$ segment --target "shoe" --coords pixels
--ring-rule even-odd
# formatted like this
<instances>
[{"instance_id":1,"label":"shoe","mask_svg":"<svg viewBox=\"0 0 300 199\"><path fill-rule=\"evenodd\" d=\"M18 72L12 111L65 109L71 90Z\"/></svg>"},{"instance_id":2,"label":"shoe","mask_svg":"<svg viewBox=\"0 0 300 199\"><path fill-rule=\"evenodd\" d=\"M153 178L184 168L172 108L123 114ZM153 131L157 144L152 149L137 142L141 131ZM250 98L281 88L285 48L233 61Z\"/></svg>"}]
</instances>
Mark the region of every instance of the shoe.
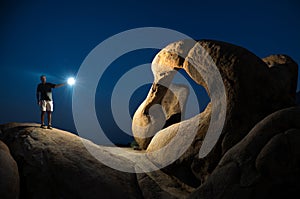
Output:
<instances>
[{"instance_id":1,"label":"shoe","mask_svg":"<svg viewBox=\"0 0 300 199\"><path fill-rule=\"evenodd\" d=\"M47 129L53 130L52 129L51 125L48 125Z\"/></svg>"},{"instance_id":2,"label":"shoe","mask_svg":"<svg viewBox=\"0 0 300 199\"><path fill-rule=\"evenodd\" d=\"M46 129L46 127L43 123L40 127L41 128Z\"/></svg>"}]
</instances>

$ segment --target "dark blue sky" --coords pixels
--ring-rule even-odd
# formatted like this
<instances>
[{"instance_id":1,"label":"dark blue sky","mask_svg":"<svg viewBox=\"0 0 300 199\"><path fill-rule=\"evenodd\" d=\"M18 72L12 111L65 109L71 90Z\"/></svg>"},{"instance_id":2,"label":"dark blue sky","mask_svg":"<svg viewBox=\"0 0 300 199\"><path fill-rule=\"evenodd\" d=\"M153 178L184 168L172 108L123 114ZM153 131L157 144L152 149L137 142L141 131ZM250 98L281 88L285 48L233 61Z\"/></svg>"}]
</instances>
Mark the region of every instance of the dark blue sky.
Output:
<instances>
[{"instance_id":1,"label":"dark blue sky","mask_svg":"<svg viewBox=\"0 0 300 199\"><path fill-rule=\"evenodd\" d=\"M63 82L68 76L76 74L81 64L90 51L102 41L113 35L126 30L134 28L151 26L169 28L183 33L195 39L212 39L225 41L245 47L260 57L278 53L290 55L296 62L300 64L300 5L296 0L274 1L196 1L192 0L178 1L165 1L161 0L145 1L136 0L132 1L32 1L4 1L0 4L0 75L1 94L0 103L0 123L13 122L39 122L39 109L36 104L35 91L41 74L47 75L48 82L59 83ZM71 105L72 99L72 89L68 87L54 89L55 107L53 126L76 133L73 122ZM151 62L156 51L138 52L139 56L135 61L135 56L128 57L125 61L133 65ZM119 134L111 137L117 141L124 140ZM97 108L101 109L101 105L97 104ZM298 81L298 91L300 86Z\"/></svg>"}]
</instances>

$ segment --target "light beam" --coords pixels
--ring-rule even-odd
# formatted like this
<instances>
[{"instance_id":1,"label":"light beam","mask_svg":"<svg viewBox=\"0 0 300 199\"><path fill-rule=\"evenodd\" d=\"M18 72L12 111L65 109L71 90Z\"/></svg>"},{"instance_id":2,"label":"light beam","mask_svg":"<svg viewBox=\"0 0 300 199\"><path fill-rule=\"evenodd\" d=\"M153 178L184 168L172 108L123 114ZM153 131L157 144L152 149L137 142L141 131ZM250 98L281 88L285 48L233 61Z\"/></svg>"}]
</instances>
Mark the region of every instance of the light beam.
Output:
<instances>
[{"instance_id":1,"label":"light beam","mask_svg":"<svg viewBox=\"0 0 300 199\"><path fill-rule=\"evenodd\" d=\"M75 79L73 77L69 77L71 78L68 78L67 83L72 86L73 85L75 84Z\"/></svg>"}]
</instances>

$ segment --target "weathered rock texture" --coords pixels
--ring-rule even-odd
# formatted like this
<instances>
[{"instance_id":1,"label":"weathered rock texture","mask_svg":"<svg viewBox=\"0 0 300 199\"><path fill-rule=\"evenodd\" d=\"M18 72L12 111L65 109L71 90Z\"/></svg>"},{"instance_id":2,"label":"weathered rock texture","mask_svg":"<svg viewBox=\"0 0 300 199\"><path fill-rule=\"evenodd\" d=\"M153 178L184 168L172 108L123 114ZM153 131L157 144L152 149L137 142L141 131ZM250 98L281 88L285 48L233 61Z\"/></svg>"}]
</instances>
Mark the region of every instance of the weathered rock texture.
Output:
<instances>
[{"instance_id":1,"label":"weathered rock texture","mask_svg":"<svg viewBox=\"0 0 300 199\"><path fill-rule=\"evenodd\" d=\"M3 134L1 139L5 141L9 147L13 156L17 162L19 167L21 183L21 197L34 199L43 198L137 198L142 198L136 182L136 178L134 174L119 172L104 165L90 155L82 143L79 137L73 134L57 129L49 130L41 129L38 124L21 124L13 123L0 126ZM103 151L104 154L106 149L98 149ZM97 149L97 144L93 146Z\"/></svg>"},{"instance_id":2,"label":"weathered rock texture","mask_svg":"<svg viewBox=\"0 0 300 199\"><path fill-rule=\"evenodd\" d=\"M221 160L216 168L206 182L197 189L189 198L199 198L203 199L214 198L214 199L229 198L257 199L258 198L286 198L297 195L300 188L300 181L299 183L300 174L300 107L296 108L290 108L281 110L270 115L255 126L245 138L227 152Z\"/></svg>"},{"instance_id":3,"label":"weathered rock texture","mask_svg":"<svg viewBox=\"0 0 300 199\"><path fill-rule=\"evenodd\" d=\"M31 124L13 123L0 125L1 134L0 139L6 142L18 164L21 181L21 191L20 198L86 198L163 198L167 199L196 198L206 199L215 198L229 199L234 198L271 198L275 199L285 198L298 193L300 186L299 180L300 176L300 107L281 110L270 115L255 126L246 137L225 153L218 165L204 183L195 190L176 177L174 173L164 172L160 170L148 173L130 174L111 169L92 157L83 145L81 139L75 135L58 129L48 130L41 129L38 124ZM1 180L13 177L9 182L15 181L19 176L15 173L11 175L7 175L14 167L3 167L5 172L0 172ZM16 198L17 190L11 188L16 184L11 184L9 188L5 189L1 198ZM109 156L110 151L108 147L100 147L89 142L90 146ZM0 165L3 165L3 148L5 152L5 158L9 157L7 147L2 143L0 153L1 160ZM129 161L130 157L119 156L120 162ZM185 173L186 178L190 175Z\"/></svg>"},{"instance_id":4,"label":"weathered rock texture","mask_svg":"<svg viewBox=\"0 0 300 199\"><path fill-rule=\"evenodd\" d=\"M87 144L90 149L95 150L109 158L113 156L118 160L120 165L126 162L130 165L131 157L125 157L121 153L117 156L112 153L113 147L99 146L68 132L54 128L53 130L41 129L38 124L16 123L9 123L0 125L1 134L0 138L9 146L10 150L18 165L20 173L21 189L20 198L41 199L78 198L82 199L105 198L156 198L169 198L169 196L175 198L180 198L188 196L195 189L193 189L161 171L157 171L150 174L138 174L123 172L113 169L105 165L93 157L85 147ZM14 169L5 165L4 169L7 173L2 173L2 168L0 171L0 180L13 176L14 180L19 179L13 175L7 174ZM13 194L17 193L13 186L7 189L7 194ZM160 193L153 193L150 187L155 187ZM0 158L2 153L1 149Z\"/></svg>"},{"instance_id":5,"label":"weathered rock texture","mask_svg":"<svg viewBox=\"0 0 300 199\"><path fill-rule=\"evenodd\" d=\"M16 163L14 159L13 159L7 146L0 140L0 198L3 199L18 199L19 195L19 177L18 168Z\"/></svg>"},{"instance_id":6,"label":"weathered rock texture","mask_svg":"<svg viewBox=\"0 0 300 199\"><path fill-rule=\"evenodd\" d=\"M154 84L151 89L147 97L148 101L145 101L137 110L134 116L133 120L133 124L132 128L137 142L142 149L146 149L152 138L156 132L163 128L165 128L171 124L181 121L182 110L184 110L187 96L188 94L188 89L186 86L173 84L168 87L168 88L162 85Z\"/></svg>"},{"instance_id":7,"label":"weathered rock texture","mask_svg":"<svg viewBox=\"0 0 300 199\"><path fill-rule=\"evenodd\" d=\"M155 78L152 87L149 92L148 96L138 109L143 110L148 108L152 101L157 101L156 98L161 99L165 93L163 87L157 86L163 83L163 85L169 84L178 69L184 69L194 81L206 88L209 95L214 91L209 91L204 79L195 67L195 63L200 63L196 66L206 75L211 74L209 59L213 60L222 77L226 91L227 102L226 119L222 134L217 143L209 155L204 158L198 159L198 154L207 130L210 121L211 111L209 107L201 114L197 116L200 119L198 131L192 145L182 157L175 162L174 168L185 166L186 171L191 170L199 180L203 183L213 170L223 155L228 150L241 140L254 126L258 122L268 115L278 110L295 105L295 95L297 83L298 66L291 58L285 55L272 55L266 58L261 59L244 48L223 42L217 41L203 40L195 43L188 41L180 41L170 44L158 53L152 63L152 70ZM182 123L178 123L170 126L157 132L151 141L148 146L147 151L154 151L159 149L169 143L177 132L178 126ZM137 111L132 126L140 125L134 122L140 119L138 118L148 117L147 113ZM161 157L156 159L167 159L172 152L177 150L173 148L168 151L161 153ZM156 124L150 122L153 117L144 123L149 126ZM185 121L185 127L189 127L188 121ZM191 118L189 122L193 122L195 118ZM134 135L136 135L135 128L133 128ZM147 134L147 130L141 133ZM178 147L182 147L179 143Z\"/></svg>"}]
</instances>

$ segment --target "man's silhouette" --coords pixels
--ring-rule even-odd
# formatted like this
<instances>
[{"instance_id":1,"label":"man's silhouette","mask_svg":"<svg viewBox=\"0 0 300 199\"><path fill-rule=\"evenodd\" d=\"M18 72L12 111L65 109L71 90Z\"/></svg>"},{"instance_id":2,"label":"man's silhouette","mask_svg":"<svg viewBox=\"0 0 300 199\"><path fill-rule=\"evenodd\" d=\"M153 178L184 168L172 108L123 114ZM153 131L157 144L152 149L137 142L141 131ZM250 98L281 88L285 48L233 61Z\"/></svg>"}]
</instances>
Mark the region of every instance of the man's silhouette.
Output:
<instances>
[{"instance_id":1,"label":"man's silhouette","mask_svg":"<svg viewBox=\"0 0 300 199\"><path fill-rule=\"evenodd\" d=\"M46 77L47 76L43 75L41 76L40 77L41 82L42 83L38 84L36 94L38 105L40 106L41 110L41 128L46 128L44 121L45 116L45 112L47 112L48 120L48 129L52 129L52 118L53 106L52 89L55 88L61 87L67 84L65 83L59 84L55 84L46 82Z\"/></svg>"}]
</instances>

